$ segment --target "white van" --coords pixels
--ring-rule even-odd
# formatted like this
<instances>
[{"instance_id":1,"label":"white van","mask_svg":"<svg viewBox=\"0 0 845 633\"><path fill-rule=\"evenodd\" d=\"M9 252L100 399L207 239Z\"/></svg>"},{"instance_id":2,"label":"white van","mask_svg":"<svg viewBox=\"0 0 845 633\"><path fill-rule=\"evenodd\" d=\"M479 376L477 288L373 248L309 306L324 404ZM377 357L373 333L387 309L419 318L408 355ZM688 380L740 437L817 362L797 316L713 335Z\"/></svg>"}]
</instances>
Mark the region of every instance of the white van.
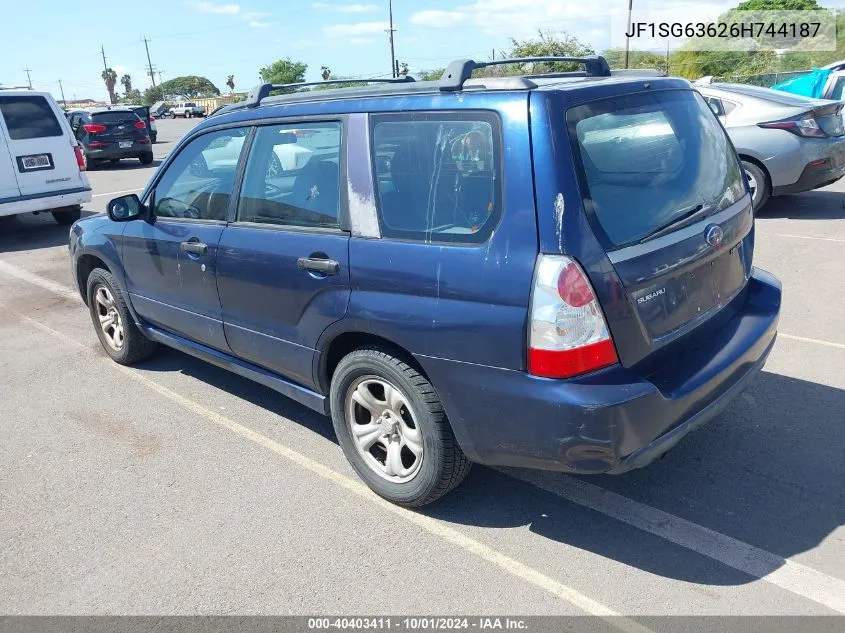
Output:
<instances>
[{"instance_id":1,"label":"white van","mask_svg":"<svg viewBox=\"0 0 845 633\"><path fill-rule=\"evenodd\" d=\"M0 217L33 212L51 212L60 225L69 225L80 217L81 205L91 201L91 188L84 167L83 157L64 114L50 94L25 90L19 91L0 90Z\"/></svg>"}]
</instances>

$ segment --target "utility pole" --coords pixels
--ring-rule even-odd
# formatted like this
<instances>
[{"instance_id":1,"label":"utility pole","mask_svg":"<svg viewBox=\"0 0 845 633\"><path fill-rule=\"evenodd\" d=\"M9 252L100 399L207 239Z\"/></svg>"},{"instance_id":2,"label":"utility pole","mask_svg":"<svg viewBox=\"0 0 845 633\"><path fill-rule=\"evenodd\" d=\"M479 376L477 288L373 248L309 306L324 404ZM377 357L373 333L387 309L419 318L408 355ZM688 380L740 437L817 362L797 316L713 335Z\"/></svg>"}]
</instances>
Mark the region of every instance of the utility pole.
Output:
<instances>
[{"instance_id":1,"label":"utility pole","mask_svg":"<svg viewBox=\"0 0 845 633\"><path fill-rule=\"evenodd\" d=\"M633 0L629 0L628 5L628 12L627 25L626 36L625 59L625 68L628 69L629 67L630 37L627 34L631 32L632 6Z\"/></svg>"},{"instance_id":2,"label":"utility pole","mask_svg":"<svg viewBox=\"0 0 845 633\"><path fill-rule=\"evenodd\" d=\"M394 44L394 34L395 30L393 25L392 6L392 0L389 0L389 28L387 31L389 36L391 59L391 69L393 78L397 78L397 72L395 55Z\"/></svg>"},{"instance_id":3,"label":"utility pole","mask_svg":"<svg viewBox=\"0 0 845 633\"><path fill-rule=\"evenodd\" d=\"M106 61L106 57L104 52L104 48L101 44L101 52L103 60L104 66L104 70L108 70L108 66Z\"/></svg>"},{"instance_id":4,"label":"utility pole","mask_svg":"<svg viewBox=\"0 0 845 633\"><path fill-rule=\"evenodd\" d=\"M157 70L156 72L158 75L160 84L163 83L162 78L162 73L163 75L165 71Z\"/></svg>"},{"instance_id":5,"label":"utility pole","mask_svg":"<svg viewBox=\"0 0 845 633\"><path fill-rule=\"evenodd\" d=\"M29 89L32 90L32 85L30 73L32 69L26 68L24 69L22 69L26 72L28 79Z\"/></svg>"},{"instance_id":6,"label":"utility pole","mask_svg":"<svg viewBox=\"0 0 845 633\"><path fill-rule=\"evenodd\" d=\"M148 46L149 39L145 37L142 39L145 45L146 53L148 60L148 65L149 69L148 73L150 77L153 87L156 87L155 80L155 74L153 70L153 67L151 63L149 51Z\"/></svg>"},{"instance_id":7,"label":"utility pole","mask_svg":"<svg viewBox=\"0 0 845 633\"><path fill-rule=\"evenodd\" d=\"M67 106L66 101L61 80L60 78L58 81L59 84L62 97L62 102L63 106Z\"/></svg>"}]
</instances>

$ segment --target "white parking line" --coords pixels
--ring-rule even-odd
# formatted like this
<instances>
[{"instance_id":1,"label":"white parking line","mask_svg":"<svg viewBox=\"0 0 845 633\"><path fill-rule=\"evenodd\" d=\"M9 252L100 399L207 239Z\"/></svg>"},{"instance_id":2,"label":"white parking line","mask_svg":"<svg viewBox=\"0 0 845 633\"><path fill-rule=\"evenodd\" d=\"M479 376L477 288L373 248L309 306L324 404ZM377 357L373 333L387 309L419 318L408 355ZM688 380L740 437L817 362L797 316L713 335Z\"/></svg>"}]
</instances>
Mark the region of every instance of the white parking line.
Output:
<instances>
[{"instance_id":1,"label":"white parking line","mask_svg":"<svg viewBox=\"0 0 845 633\"><path fill-rule=\"evenodd\" d=\"M761 235L769 235L781 237L793 238L810 240L823 241L827 241L841 243L845 243L845 239L824 237L808 236L789 234L773 233L765 232L761 232Z\"/></svg>"},{"instance_id":2,"label":"white parking line","mask_svg":"<svg viewBox=\"0 0 845 633\"><path fill-rule=\"evenodd\" d=\"M125 190L106 193L94 194L93 193L92 198L95 198L109 196L114 196L141 191L145 188L141 187L137 188Z\"/></svg>"},{"instance_id":3,"label":"white parking line","mask_svg":"<svg viewBox=\"0 0 845 633\"><path fill-rule=\"evenodd\" d=\"M136 370L113 363L111 360L95 354L90 347L23 314L13 311L18 316L37 328L62 341L76 347L187 410L285 458L316 475L335 484L377 506L396 515L429 533L509 573L523 581L534 585L592 615L601 617L614 627L628 633L655 633L650 629L621 616L617 612L527 565L428 516L395 505L377 496L364 484L331 469L319 462L246 426L240 424L146 377Z\"/></svg>"},{"instance_id":4,"label":"white parking line","mask_svg":"<svg viewBox=\"0 0 845 633\"><path fill-rule=\"evenodd\" d=\"M845 344L838 343L816 339L781 333L777 335L782 338L820 345L841 349L845 349Z\"/></svg>"},{"instance_id":5,"label":"white parking line","mask_svg":"<svg viewBox=\"0 0 845 633\"><path fill-rule=\"evenodd\" d=\"M503 470L508 475L654 535L822 605L834 611L845 614L845 581L839 579L681 518L591 484L567 476L557 475L549 481L543 473ZM424 529L566 600L592 614L607 616L612 611L528 566L429 518L397 507L373 495L366 486L331 470L317 462L172 391L132 370L109 362L113 366L123 371L172 400L223 426L296 462L315 473L373 501L415 523ZM78 300L80 296L62 285L0 260L0 271L63 295L71 294ZM36 326L78 346L82 344L28 317L21 315ZM838 347L845 347L835 343L781 334L780 336Z\"/></svg>"},{"instance_id":6,"label":"white parking line","mask_svg":"<svg viewBox=\"0 0 845 633\"><path fill-rule=\"evenodd\" d=\"M549 476L543 473L503 470L506 474L570 501L662 538L754 577L762 579L785 590L813 601L837 612L845 614L845 581L771 553L705 527L599 487L565 475Z\"/></svg>"}]
</instances>

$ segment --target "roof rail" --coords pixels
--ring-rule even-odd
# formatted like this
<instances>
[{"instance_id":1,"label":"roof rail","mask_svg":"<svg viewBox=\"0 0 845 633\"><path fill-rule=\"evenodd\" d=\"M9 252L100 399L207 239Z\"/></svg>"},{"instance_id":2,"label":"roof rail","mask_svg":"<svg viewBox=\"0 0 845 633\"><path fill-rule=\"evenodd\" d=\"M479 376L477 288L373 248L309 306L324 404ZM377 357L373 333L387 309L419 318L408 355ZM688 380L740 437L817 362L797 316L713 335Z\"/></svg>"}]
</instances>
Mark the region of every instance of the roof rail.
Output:
<instances>
[{"instance_id":1,"label":"roof rail","mask_svg":"<svg viewBox=\"0 0 845 633\"><path fill-rule=\"evenodd\" d=\"M281 84L264 83L255 87L249 92L243 105L248 108L256 107L275 90L318 86L327 85L340 85L352 83L360 83L364 84L377 83L408 83L416 81L410 75L398 78L377 78L325 80L317 82L308 82Z\"/></svg>"},{"instance_id":2,"label":"roof rail","mask_svg":"<svg viewBox=\"0 0 845 633\"><path fill-rule=\"evenodd\" d=\"M484 62L477 62L471 59L462 59L451 62L444 72L439 82L439 90L444 91L453 91L460 90L465 82L471 77L473 70L496 65L518 64L544 62L574 62L584 64L586 76L599 77L611 77L610 67L604 57L596 55L577 57L552 56L548 57L530 57L496 60Z\"/></svg>"}]
</instances>

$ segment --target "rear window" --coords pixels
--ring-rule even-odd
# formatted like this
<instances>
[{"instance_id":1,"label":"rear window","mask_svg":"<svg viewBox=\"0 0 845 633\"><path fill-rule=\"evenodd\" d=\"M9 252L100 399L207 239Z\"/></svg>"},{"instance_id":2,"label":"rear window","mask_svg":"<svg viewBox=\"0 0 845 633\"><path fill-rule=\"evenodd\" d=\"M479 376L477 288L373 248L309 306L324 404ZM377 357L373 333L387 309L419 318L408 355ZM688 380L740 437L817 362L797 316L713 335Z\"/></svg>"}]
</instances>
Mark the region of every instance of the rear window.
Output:
<instances>
[{"instance_id":1,"label":"rear window","mask_svg":"<svg viewBox=\"0 0 845 633\"><path fill-rule=\"evenodd\" d=\"M386 114L374 116L372 139L382 235L386 237L425 242L456 243L480 243L486 241L498 221L501 203L501 180L499 120L495 114L484 112L424 113Z\"/></svg>"},{"instance_id":2,"label":"rear window","mask_svg":"<svg viewBox=\"0 0 845 633\"><path fill-rule=\"evenodd\" d=\"M51 106L43 96L0 96L0 110L9 132L10 140L20 140L62 136L64 132Z\"/></svg>"},{"instance_id":3,"label":"rear window","mask_svg":"<svg viewBox=\"0 0 845 633\"><path fill-rule=\"evenodd\" d=\"M722 127L699 94L686 89L650 93L646 92L592 102L570 109L566 116L570 137L580 169L579 177L585 208L609 246L617 247L641 240L656 230L700 207L709 214L725 208L744 196L744 187L736 155Z\"/></svg>"},{"instance_id":4,"label":"rear window","mask_svg":"<svg viewBox=\"0 0 845 633\"><path fill-rule=\"evenodd\" d=\"M196 107L196 104L192 102L188 102L184 104L184 107Z\"/></svg>"},{"instance_id":5,"label":"rear window","mask_svg":"<svg viewBox=\"0 0 845 633\"><path fill-rule=\"evenodd\" d=\"M100 124L117 125L121 124L134 123L140 120L134 112L116 111L109 111L107 112L96 113L92 114L92 120Z\"/></svg>"}]
</instances>

